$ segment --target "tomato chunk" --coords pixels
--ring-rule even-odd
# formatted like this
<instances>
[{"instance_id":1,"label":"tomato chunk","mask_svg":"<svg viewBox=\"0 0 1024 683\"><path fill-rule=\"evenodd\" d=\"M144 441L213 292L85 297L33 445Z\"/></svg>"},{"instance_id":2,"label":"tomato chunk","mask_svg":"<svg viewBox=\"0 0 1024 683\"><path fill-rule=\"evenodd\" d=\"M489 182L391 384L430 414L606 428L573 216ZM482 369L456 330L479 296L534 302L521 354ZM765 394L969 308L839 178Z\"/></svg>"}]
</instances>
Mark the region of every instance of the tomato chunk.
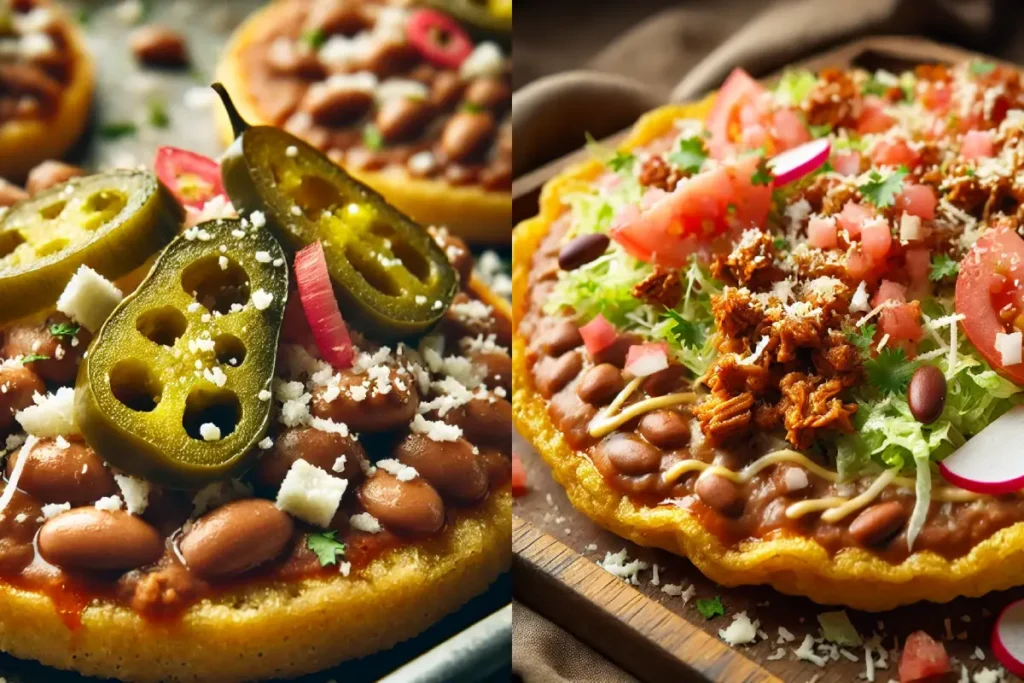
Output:
<instances>
[{"instance_id":1,"label":"tomato chunk","mask_svg":"<svg viewBox=\"0 0 1024 683\"><path fill-rule=\"evenodd\" d=\"M722 159L734 149L733 141L739 137L740 130L754 124L756 119L760 119L758 108L752 106L767 90L741 68L736 68L729 75L716 95L712 108L705 122L711 135L709 142L709 151L714 158ZM741 112L745 120L741 121Z\"/></svg>"},{"instance_id":2,"label":"tomato chunk","mask_svg":"<svg viewBox=\"0 0 1024 683\"><path fill-rule=\"evenodd\" d=\"M935 216L935 210L938 200L934 191L930 186L918 184L907 184L904 189L895 199L895 206L899 216L903 211L926 220L933 220Z\"/></svg>"},{"instance_id":3,"label":"tomato chunk","mask_svg":"<svg viewBox=\"0 0 1024 683\"><path fill-rule=\"evenodd\" d=\"M965 133L961 149L961 155L966 159L979 159L993 156L994 152L994 145L990 131L971 130Z\"/></svg>"},{"instance_id":4,"label":"tomato chunk","mask_svg":"<svg viewBox=\"0 0 1024 683\"><path fill-rule=\"evenodd\" d=\"M877 218L864 223L861 227L861 241L865 254L875 262L880 262L885 260L892 245L892 236L888 222L883 218Z\"/></svg>"},{"instance_id":5,"label":"tomato chunk","mask_svg":"<svg viewBox=\"0 0 1024 683\"><path fill-rule=\"evenodd\" d=\"M776 153L798 146L811 140L811 136L803 119L792 109L781 109L772 114L772 129Z\"/></svg>"},{"instance_id":6,"label":"tomato chunk","mask_svg":"<svg viewBox=\"0 0 1024 683\"><path fill-rule=\"evenodd\" d=\"M870 97L865 99L863 110L857 122L857 130L858 134L881 133L895 125L896 120L883 112L884 103L878 98Z\"/></svg>"},{"instance_id":7,"label":"tomato chunk","mask_svg":"<svg viewBox=\"0 0 1024 683\"><path fill-rule=\"evenodd\" d=\"M902 165L910 169L916 167L920 161L920 154L912 149L907 142L900 140L889 141L883 139L877 143L872 151L872 159L876 164L897 167Z\"/></svg>"},{"instance_id":8,"label":"tomato chunk","mask_svg":"<svg viewBox=\"0 0 1024 683\"><path fill-rule=\"evenodd\" d=\"M867 221L874 217L874 210L869 206L856 203L852 201L848 201L844 206L838 217L838 226L843 229L852 237L856 237L860 235L861 231L861 226Z\"/></svg>"},{"instance_id":9,"label":"tomato chunk","mask_svg":"<svg viewBox=\"0 0 1024 683\"><path fill-rule=\"evenodd\" d=\"M913 683L922 682L932 677L937 677L951 672L948 656L943 645L933 639L926 633L922 631L917 631L908 636L899 665L899 683Z\"/></svg>"},{"instance_id":10,"label":"tomato chunk","mask_svg":"<svg viewBox=\"0 0 1024 683\"><path fill-rule=\"evenodd\" d=\"M808 228L808 244L813 247L820 249L834 249L837 245L837 228L835 218L828 218L814 217L809 221Z\"/></svg>"},{"instance_id":11,"label":"tomato chunk","mask_svg":"<svg viewBox=\"0 0 1024 683\"><path fill-rule=\"evenodd\" d=\"M518 497L524 495L528 491L526 471L517 452L513 452L512 459L512 478L511 480L513 496Z\"/></svg>"},{"instance_id":12,"label":"tomato chunk","mask_svg":"<svg viewBox=\"0 0 1024 683\"><path fill-rule=\"evenodd\" d=\"M836 172L846 176L853 176L859 174L862 158L860 152L848 152L836 155L832 160L832 165Z\"/></svg>"},{"instance_id":13,"label":"tomato chunk","mask_svg":"<svg viewBox=\"0 0 1024 683\"><path fill-rule=\"evenodd\" d=\"M613 343L617 337L617 332L613 325L602 315L600 313L588 323L580 327L580 333L589 354L593 357Z\"/></svg>"}]
</instances>

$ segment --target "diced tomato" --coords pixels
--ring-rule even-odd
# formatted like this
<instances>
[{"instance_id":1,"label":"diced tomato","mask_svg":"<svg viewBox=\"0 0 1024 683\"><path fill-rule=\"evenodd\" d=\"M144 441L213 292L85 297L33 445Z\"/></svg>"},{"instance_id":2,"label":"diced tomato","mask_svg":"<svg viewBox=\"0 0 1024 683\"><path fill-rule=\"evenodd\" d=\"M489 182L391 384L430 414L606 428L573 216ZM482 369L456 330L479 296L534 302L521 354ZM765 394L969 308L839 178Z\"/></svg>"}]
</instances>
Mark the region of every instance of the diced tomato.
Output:
<instances>
[{"instance_id":1,"label":"diced tomato","mask_svg":"<svg viewBox=\"0 0 1024 683\"><path fill-rule=\"evenodd\" d=\"M906 302L906 287L899 283L888 280L882 280L876 293L872 300L872 306L876 307L885 302L894 301L900 303Z\"/></svg>"},{"instance_id":2,"label":"diced tomato","mask_svg":"<svg viewBox=\"0 0 1024 683\"><path fill-rule=\"evenodd\" d=\"M874 269L874 264L871 259L865 255L859 245L858 245L847 254L846 267L848 274L855 280L862 280L867 279Z\"/></svg>"},{"instance_id":3,"label":"diced tomato","mask_svg":"<svg viewBox=\"0 0 1024 683\"><path fill-rule=\"evenodd\" d=\"M832 160L832 164L835 171L846 176L853 176L859 174L862 158L860 152L847 152L836 155Z\"/></svg>"},{"instance_id":4,"label":"diced tomato","mask_svg":"<svg viewBox=\"0 0 1024 683\"><path fill-rule=\"evenodd\" d=\"M901 193L895 197L895 206L897 215L902 215L903 211L926 220L932 220L935 216L935 209L938 201L935 192L930 186L918 184L907 184Z\"/></svg>"},{"instance_id":5,"label":"diced tomato","mask_svg":"<svg viewBox=\"0 0 1024 683\"><path fill-rule=\"evenodd\" d=\"M857 203L849 200L844 206L837 219L838 227L842 228L852 237L856 237L860 235L862 225L874 217L874 210L869 206Z\"/></svg>"},{"instance_id":6,"label":"diced tomato","mask_svg":"<svg viewBox=\"0 0 1024 683\"><path fill-rule=\"evenodd\" d=\"M991 366L1016 383L1024 385L1024 364L1003 366L1001 353L995 347L996 334L1010 331L1000 316L1001 309L1008 308L1024 313L1024 242L1013 229L992 227L982 235L961 262L955 290L955 307L957 312L965 316L962 322L964 330L970 340Z\"/></svg>"},{"instance_id":7,"label":"diced tomato","mask_svg":"<svg viewBox=\"0 0 1024 683\"><path fill-rule=\"evenodd\" d=\"M158 149L154 163L154 171L159 179L183 206L201 209L207 201L225 193L222 183L220 166L217 161L193 152L173 147L163 146Z\"/></svg>"},{"instance_id":8,"label":"diced tomato","mask_svg":"<svg viewBox=\"0 0 1024 683\"><path fill-rule=\"evenodd\" d=\"M970 130L964 136L961 148L961 155L966 159L977 159L991 157L994 153L994 145L990 131Z\"/></svg>"},{"instance_id":9,"label":"diced tomato","mask_svg":"<svg viewBox=\"0 0 1024 683\"><path fill-rule=\"evenodd\" d=\"M896 140L892 141L880 140L875 146L871 154L874 164L897 167L902 165L910 169L916 168L920 161L920 155L915 151L904 140Z\"/></svg>"},{"instance_id":10,"label":"diced tomato","mask_svg":"<svg viewBox=\"0 0 1024 683\"><path fill-rule=\"evenodd\" d=\"M768 133L763 126L756 124L743 127L739 141L739 146L741 150L750 150L769 145L769 138Z\"/></svg>"},{"instance_id":11,"label":"diced tomato","mask_svg":"<svg viewBox=\"0 0 1024 683\"><path fill-rule=\"evenodd\" d=\"M684 267L691 255L715 239L730 232L764 224L771 204L771 188L763 185L754 185L751 180L760 158L748 156L732 165L725 165L706 171L679 183L675 190L640 211L621 214L613 223L610 234L629 254L643 261L674 268Z\"/></svg>"},{"instance_id":12,"label":"diced tomato","mask_svg":"<svg viewBox=\"0 0 1024 683\"><path fill-rule=\"evenodd\" d=\"M906 249L904 253L906 268L912 282L916 284L927 282L930 271L930 266L931 254L929 249L917 247Z\"/></svg>"},{"instance_id":13,"label":"diced tomato","mask_svg":"<svg viewBox=\"0 0 1024 683\"><path fill-rule=\"evenodd\" d=\"M924 107L933 112L938 113L945 113L949 109L952 97L952 91L949 83L942 82L926 83L921 89L920 100Z\"/></svg>"},{"instance_id":14,"label":"diced tomato","mask_svg":"<svg viewBox=\"0 0 1024 683\"><path fill-rule=\"evenodd\" d=\"M808 228L808 244L813 247L820 249L834 249L837 245L837 228L835 218L828 218L814 217L809 221Z\"/></svg>"},{"instance_id":15,"label":"diced tomato","mask_svg":"<svg viewBox=\"0 0 1024 683\"><path fill-rule=\"evenodd\" d=\"M767 90L741 68L736 68L728 77L716 95L712 108L707 118L706 124L711 136L709 142L709 152L715 158L723 158L732 150L733 141L739 137L741 124L745 127L750 125L760 118L757 109L753 107L743 108L759 99ZM739 119L742 111L744 120Z\"/></svg>"},{"instance_id":16,"label":"diced tomato","mask_svg":"<svg viewBox=\"0 0 1024 683\"><path fill-rule=\"evenodd\" d=\"M593 357L613 343L617 337L617 330L603 315L599 314L586 324L580 327L580 333L582 337L586 348L591 357Z\"/></svg>"},{"instance_id":17,"label":"diced tomato","mask_svg":"<svg viewBox=\"0 0 1024 683\"><path fill-rule=\"evenodd\" d=\"M896 120L883 112L884 103L879 98L869 97L865 99L862 112L857 122L857 130L858 134L881 133L891 128L896 124Z\"/></svg>"},{"instance_id":18,"label":"diced tomato","mask_svg":"<svg viewBox=\"0 0 1024 683\"><path fill-rule=\"evenodd\" d=\"M884 218L877 218L864 223L861 227L861 240L864 253L875 262L881 262L886 258L892 245L892 236L889 224Z\"/></svg>"},{"instance_id":19,"label":"diced tomato","mask_svg":"<svg viewBox=\"0 0 1024 683\"><path fill-rule=\"evenodd\" d=\"M666 343L652 343L636 344L628 347L624 370L635 377L648 376L668 367L668 348Z\"/></svg>"},{"instance_id":20,"label":"diced tomato","mask_svg":"<svg viewBox=\"0 0 1024 683\"><path fill-rule=\"evenodd\" d=\"M943 645L933 639L926 633L918 630L907 637L899 666L899 683L922 683L927 680L938 680L938 677L951 672L948 656Z\"/></svg>"},{"instance_id":21,"label":"diced tomato","mask_svg":"<svg viewBox=\"0 0 1024 683\"><path fill-rule=\"evenodd\" d=\"M775 154L808 142L812 138L802 117L793 110L789 109L779 109L772 115L772 131L775 142Z\"/></svg>"},{"instance_id":22,"label":"diced tomato","mask_svg":"<svg viewBox=\"0 0 1024 683\"><path fill-rule=\"evenodd\" d=\"M527 476L525 470L518 453L513 452L512 459L512 476L511 483L513 496L518 497L523 495L528 492L527 481Z\"/></svg>"},{"instance_id":23,"label":"diced tomato","mask_svg":"<svg viewBox=\"0 0 1024 683\"><path fill-rule=\"evenodd\" d=\"M920 308L918 301L900 304L890 308L883 309L879 315L880 319L880 328L883 334L889 334L891 339L895 341L903 340L917 342L923 337L923 331L919 322Z\"/></svg>"}]
</instances>

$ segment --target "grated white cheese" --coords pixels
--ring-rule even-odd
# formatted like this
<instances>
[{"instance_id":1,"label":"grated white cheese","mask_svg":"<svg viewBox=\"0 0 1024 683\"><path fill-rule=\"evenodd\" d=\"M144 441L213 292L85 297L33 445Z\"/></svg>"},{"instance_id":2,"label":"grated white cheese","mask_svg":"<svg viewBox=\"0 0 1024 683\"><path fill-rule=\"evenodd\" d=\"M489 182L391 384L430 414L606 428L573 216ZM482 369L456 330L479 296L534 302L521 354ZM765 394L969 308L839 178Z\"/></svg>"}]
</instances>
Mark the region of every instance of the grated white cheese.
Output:
<instances>
[{"instance_id":1,"label":"grated white cheese","mask_svg":"<svg viewBox=\"0 0 1024 683\"><path fill-rule=\"evenodd\" d=\"M71 509L71 505L68 501L60 504L54 503L43 505L41 508L42 517L45 519L49 519L58 515Z\"/></svg>"},{"instance_id":2,"label":"grated white cheese","mask_svg":"<svg viewBox=\"0 0 1024 683\"><path fill-rule=\"evenodd\" d=\"M271 303L273 302L274 296L261 288L252 293L252 302L254 307L258 310L265 310L270 307Z\"/></svg>"},{"instance_id":3,"label":"grated white cheese","mask_svg":"<svg viewBox=\"0 0 1024 683\"><path fill-rule=\"evenodd\" d=\"M203 423L200 427L199 432L203 440L208 441L217 441L221 439L221 430L214 423Z\"/></svg>"},{"instance_id":4,"label":"grated white cheese","mask_svg":"<svg viewBox=\"0 0 1024 683\"><path fill-rule=\"evenodd\" d=\"M995 338L995 348L1000 353L1002 364L1008 366L1019 364L1022 362L1022 334L1019 330L1009 333L997 332Z\"/></svg>"},{"instance_id":5,"label":"grated white cheese","mask_svg":"<svg viewBox=\"0 0 1024 683\"><path fill-rule=\"evenodd\" d=\"M500 76L505 64L500 47L496 43L485 41L478 44L474 50L462 63L459 70L462 79L470 80L479 77Z\"/></svg>"},{"instance_id":6,"label":"grated white cheese","mask_svg":"<svg viewBox=\"0 0 1024 683\"><path fill-rule=\"evenodd\" d=\"M648 564L639 560L629 560L627 551L624 547L619 553L606 552L605 559L596 563L606 571L616 576L625 580L633 585L639 585L638 573L649 568Z\"/></svg>"},{"instance_id":7,"label":"grated white cheese","mask_svg":"<svg viewBox=\"0 0 1024 683\"><path fill-rule=\"evenodd\" d=\"M428 421L422 415L418 414L414 416L410 426L411 431L415 433L423 434L432 440L442 442L453 442L461 438L463 433L461 428L455 425L450 425L441 421Z\"/></svg>"},{"instance_id":8,"label":"grated white cheese","mask_svg":"<svg viewBox=\"0 0 1024 683\"><path fill-rule=\"evenodd\" d=\"M723 641L732 646L749 644L756 640L759 621L750 619L745 611L734 614L732 623L724 629L719 630L719 636Z\"/></svg>"},{"instance_id":9,"label":"grated white cheese","mask_svg":"<svg viewBox=\"0 0 1024 683\"><path fill-rule=\"evenodd\" d=\"M272 437L267 436L262 439L257 445L262 450L268 450L272 448L274 444Z\"/></svg>"},{"instance_id":10,"label":"grated white cheese","mask_svg":"<svg viewBox=\"0 0 1024 683\"><path fill-rule=\"evenodd\" d=\"M350 524L353 529L367 533L375 534L381 532L382 527L378 519L369 513L363 512L351 516L349 520Z\"/></svg>"},{"instance_id":11,"label":"grated white cheese","mask_svg":"<svg viewBox=\"0 0 1024 683\"><path fill-rule=\"evenodd\" d=\"M122 292L108 280L87 266L82 265L70 280L57 302L56 308L92 332L96 333L123 298Z\"/></svg>"},{"instance_id":12,"label":"grated white cheese","mask_svg":"<svg viewBox=\"0 0 1024 683\"><path fill-rule=\"evenodd\" d=\"M825 658L815 653L814 648L814 638L808 633L802 643L797 649L793 650L793 654L802 660L811 662L820 667L824 667L827 662Z\"/></svg>"},{"instance_id":13,"label":"grated white cheese","mask_svg":"<svg viewBox=\"0 0 1024 683\"><path fill-rule=\"evenodd\" d=\"M376 466L381 469L393 475L400 481L410 481L418 476L417 470L395 459L389 458L377 461Z\"/></svg>"},{"instance_id":14,"label":"grated white cheese","mask_svg":"<svg viewBox=\"0 0 1024 683\"><path fill-rule=\"evenodd\" d=\"M8 479L7 484L0 496L0 513L2 513L13 497L16 491L25 467L25 464L38 442L37 438L30 434L23 443L21 453Z\"/></svg>"},{"instance_id":15,"label":"grated white cheese","mask_svg":"<svg viewBox=\"0 0 1024 683\"><path fill-rule=\"evenodd\" d=\"M133 515L140 515L144 513L148 505L148 498L150 491L150 485L148 481L127 475L115 474L114 477L121 491L129 513Z\"/></svg>"},{"instance_id":16,"label":"grated white cheese","mask_svg":"<svg viewBox=\"0 0 1024 683\"><path fill-rule=\"evenodd\" d=\"M344 472L347 461L347 457L344 455L342 455L337 458L332 466L332 470L335 472L340 473Z\"/></svg>"},{"instance_id":17,"label":"grated white cheese","mask_svg":"<svg viewBox=\"0 0 1024 683\"><path fill-rule=\"evenodd\" d=\"M116 495L111 496L103 497L96 501L94 505L97 509L109 511L118 511L124 506L122 499Z\"/></svg>"},{"instance_id":18,"label":"grated white cheese","mask_svg":"<svg viewBox=\"0 0 1024 683\"><path fill-rule=\"evenodd\" d=\"M325 528L329 526L338 508L348 484L347 480L336 477L300 458L293 463L280 487L275 503L278 508L306 522Z\"/></svg>"},{"instance_id":19,"label":"grated white cheese","mask_svg":"<svg viewBox=\"0 0 1024 683\"><path fill-rule=\"evenodd\" d=\"M27 433L39 437L51 437L76 435L80 433L74 414L74 407L75 389L68 387L60 387L55 394L42 395L38 393L34 394L33 399L34 404L17 413L15 417Z\"/></svg>"}]
</instances>

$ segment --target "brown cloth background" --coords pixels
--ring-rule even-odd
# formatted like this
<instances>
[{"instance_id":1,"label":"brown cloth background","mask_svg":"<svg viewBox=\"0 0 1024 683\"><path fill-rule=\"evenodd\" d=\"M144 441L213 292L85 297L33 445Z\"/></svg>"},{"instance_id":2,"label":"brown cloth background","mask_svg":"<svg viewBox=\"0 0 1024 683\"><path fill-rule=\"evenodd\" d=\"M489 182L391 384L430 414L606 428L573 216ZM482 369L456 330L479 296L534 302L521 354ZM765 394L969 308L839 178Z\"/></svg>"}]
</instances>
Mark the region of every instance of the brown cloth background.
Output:
<instances>
[{"instance_id":1,"label":"brown cloth background","mask_svg":"<svg viewBox=\"0 0 1024 683\"><path fill-rule=\"evenodd\" d=\"M885 34L922 35L1019 62L1024 61L1024 0L1012 0L714 0L671 2L664 0L625 0L618 2L563 0L517 0L515 12L513 98L514 169L517 176L583 145L585 131L600 138L625 128L644 112L664 102L691 100L715 88L734 66L742 66L756 76L767 74L794 60L859 36ZM518 603L514 608L513 674L527 683L630 681L635 680L563 630Z\"/></svg>"}]
</instances>

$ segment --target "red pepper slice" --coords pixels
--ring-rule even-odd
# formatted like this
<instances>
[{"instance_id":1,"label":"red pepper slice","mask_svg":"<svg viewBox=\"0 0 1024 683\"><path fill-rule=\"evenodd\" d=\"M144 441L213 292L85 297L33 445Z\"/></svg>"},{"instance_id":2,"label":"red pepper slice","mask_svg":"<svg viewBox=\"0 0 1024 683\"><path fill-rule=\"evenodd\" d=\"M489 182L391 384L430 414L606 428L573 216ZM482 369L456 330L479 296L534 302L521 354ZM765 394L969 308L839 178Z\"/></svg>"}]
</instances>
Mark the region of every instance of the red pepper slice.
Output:
<instances>
[{"instance_id":1,"label":"red pepper slice","mask_svg":"<svg viewBox=\"0 0 1024 683\"><path fill-rule=\"evenodd\" d=\"M308 245L296 253L293 268L300 300L314 337L315 342L325 360L338 370L351 367L354 356L353 344L336 300L327 267L322 244L318 241Z\"/></svg>"},{"instance_id":2,"label":"red pepper slice","mask_svg":"<svg viewBox=\"0 0 1024 683\"><path fill-rule=\"evenodd\" d=\"M427 60L443 67L457 69L468 56L473 52L474 46L468 35L454 19L438 11L429 9L420 9L413 12L408 21L406 29L408 40Z\"/></svg>"},{"instance_id":3,"label":"red pepper slice","mask_svg":"<svg viewBox=\"0 0 1024 683\"><path fill-rule=\"evenodd\" d=\"M183 206L201 209L206 202L219 195L225 195L222 183L219 162L196 153L174 147L164 146L158 149L154 165L155 172L159 179Z\"/></svg>"}]
</instances>

